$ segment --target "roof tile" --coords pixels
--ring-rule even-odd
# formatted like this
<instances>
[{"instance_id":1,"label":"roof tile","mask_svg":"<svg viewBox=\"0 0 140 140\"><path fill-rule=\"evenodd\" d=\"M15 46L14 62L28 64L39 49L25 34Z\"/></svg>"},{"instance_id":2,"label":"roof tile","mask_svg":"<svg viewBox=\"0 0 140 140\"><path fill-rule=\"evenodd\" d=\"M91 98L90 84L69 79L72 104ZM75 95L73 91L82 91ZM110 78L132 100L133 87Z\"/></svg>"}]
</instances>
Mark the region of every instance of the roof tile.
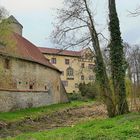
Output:
<instances>
[{"instance_id":1,"label":"roof tile","mask_svg":"<svg viewBox=\"0 0 140 140\"><path fill-rule=\"evenodd\" d=\"M73 56L80 57L82 53L82 51L75 51L67 50L59 49L51 48L47 48L39 47L39 49L42 53L47 54L51 54L60 55Z\"/></svg>"}]
</instances>

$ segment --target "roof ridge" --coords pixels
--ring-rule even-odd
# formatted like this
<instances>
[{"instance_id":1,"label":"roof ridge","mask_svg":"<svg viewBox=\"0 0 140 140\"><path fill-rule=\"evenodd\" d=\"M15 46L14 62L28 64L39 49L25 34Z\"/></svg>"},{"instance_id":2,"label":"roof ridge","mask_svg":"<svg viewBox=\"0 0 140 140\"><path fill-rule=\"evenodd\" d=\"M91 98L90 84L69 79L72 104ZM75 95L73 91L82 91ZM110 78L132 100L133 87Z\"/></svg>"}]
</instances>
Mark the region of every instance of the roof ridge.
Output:
<instances>
[{"instance_id":1,"label":"roof ridge","mask_svg":"<svg viewBox=\"0 0 140 140\"><path fill-rule=\"evenodd\" d=\"M81 52L83 50L75 51L77 50L73 51L75 50L70 50L58 48L54 48L44 47L37 47L40 49L52 49L53 51L53 49L57 50L68 51L77 52Z\"/></svg>"}]
</instances>

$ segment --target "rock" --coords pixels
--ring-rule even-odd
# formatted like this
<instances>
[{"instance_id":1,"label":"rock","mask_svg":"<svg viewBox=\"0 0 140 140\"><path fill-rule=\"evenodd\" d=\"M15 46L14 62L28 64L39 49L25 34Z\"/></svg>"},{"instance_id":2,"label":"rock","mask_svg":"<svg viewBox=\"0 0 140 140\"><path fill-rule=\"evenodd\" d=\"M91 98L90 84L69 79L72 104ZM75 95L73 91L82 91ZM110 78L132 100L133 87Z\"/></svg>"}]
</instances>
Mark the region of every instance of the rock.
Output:
<instances>
[{"instance_id":1,"label":"rock","mask_svg":"<svg viewBox=\"0 0 140 140\"><path fill-rule=\"evenodd\" d=\"M6 128L7 126L7 124L3 122L0 122L0 129Z\"/></svg>"}]
</instances>

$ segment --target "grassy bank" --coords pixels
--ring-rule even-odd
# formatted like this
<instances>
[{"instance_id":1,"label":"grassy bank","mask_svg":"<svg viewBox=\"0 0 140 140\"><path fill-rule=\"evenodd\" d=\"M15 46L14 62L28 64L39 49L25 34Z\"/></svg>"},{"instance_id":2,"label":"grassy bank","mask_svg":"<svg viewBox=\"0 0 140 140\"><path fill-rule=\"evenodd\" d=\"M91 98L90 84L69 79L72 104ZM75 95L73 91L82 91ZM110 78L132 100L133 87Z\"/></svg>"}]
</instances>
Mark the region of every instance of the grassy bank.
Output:
<instances>
[{"instance_id":1,"label":"grassy bank","mask_svg":"<svg viewBox=\"0 0 140 140\"><path fill-rule=\"evenodd\" d=\"M73 101L73 102L61 104L50 105L48 106L36 108L23 109L18 111L12 112L0 113L0 121L3 121L8 123L10 122L14 122L23 120L29 117L32 118L36 118L43 115L52 113L56 111L58 111L64 109L70 108L83 106L86 105L91 104L94 102L92 101L85 102L83 101Z\"/></svg>"},{"instance_id":2,"label":"grassy bank","mask_svg":"<svg viewBox=\"0 0 140 140\"><path fill-rule=\"evenodd\" d=\"M116 118L101 120L93 120L85 122L82 123L75 126L62 128L48 131L33 133L23 134L14 138L8 138L5 140L139 140L140 138L140 113L132 113L134 114L130 114L116 117Z\"/></svg>"}]
</instances>

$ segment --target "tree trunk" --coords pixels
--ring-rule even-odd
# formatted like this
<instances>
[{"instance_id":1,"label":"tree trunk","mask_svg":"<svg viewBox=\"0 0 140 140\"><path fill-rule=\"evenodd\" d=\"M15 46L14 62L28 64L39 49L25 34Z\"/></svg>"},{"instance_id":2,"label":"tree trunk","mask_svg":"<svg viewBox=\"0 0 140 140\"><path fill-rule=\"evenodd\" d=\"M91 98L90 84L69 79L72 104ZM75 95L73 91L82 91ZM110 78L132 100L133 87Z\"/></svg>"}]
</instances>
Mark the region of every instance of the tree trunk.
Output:
<instances>
[{"instance_id":1,"label":"tree trunk","mask_svg":"<svg viewBox=\"0 0 140 140\"><path fill-rule=\"evenodd\" d=\"M113 98L112 92L110 87L109 80L107 74L105 65L103 59L102 54L100 48L99 41L96 33L93 33L93 29L91 32L93 41L94 42L93 44L96 54L96 77L99 83L101 90L104 101L107 107L108 115L110 117L114 117L116 114L116 109Z\"/></svg>"},{"instance_id":2,"label":"tree trunk","mask_svg":"<svg viewBox=\"0 0 140 140\"><path fill-rule=\"evenodd\" d=\"M104 101L107 107L108 115L110 117L114 117L116 114L116 107L115 107L113 98L112 93L110 86L109 81L107 74L105 65L103 59L102 54L100 48L99 40L98 39L98 35L94 26L94 22L93 21L92 16L88 7L87 2L88 1L84 0L87 13L88 13L89 19L90 22L88 26L91 36L92 44L95 51L96 57L95 55L96 59L96 77L99 83L101 90Z\"/></svg>"},{"instance_id":3,"label":"tree trunk","mask_svg":"<svg viewBox=\"0 0 140 140\"><path fill-rule=\"evenodd\" d=\"M114 92L116 99L117 110L118 114L121 114L128 113L128 111L129 111L127 102L126 97L125 79L126 66L125 65L125 59L124 55L122 42L120 29L119 25L119 21L116 9L116 5L115 0L109 0L109 16L110 20L109 27L111 37L110 50L111 68L112 74L112 78L114 90Z\"/></svg>"}]
</instances>

